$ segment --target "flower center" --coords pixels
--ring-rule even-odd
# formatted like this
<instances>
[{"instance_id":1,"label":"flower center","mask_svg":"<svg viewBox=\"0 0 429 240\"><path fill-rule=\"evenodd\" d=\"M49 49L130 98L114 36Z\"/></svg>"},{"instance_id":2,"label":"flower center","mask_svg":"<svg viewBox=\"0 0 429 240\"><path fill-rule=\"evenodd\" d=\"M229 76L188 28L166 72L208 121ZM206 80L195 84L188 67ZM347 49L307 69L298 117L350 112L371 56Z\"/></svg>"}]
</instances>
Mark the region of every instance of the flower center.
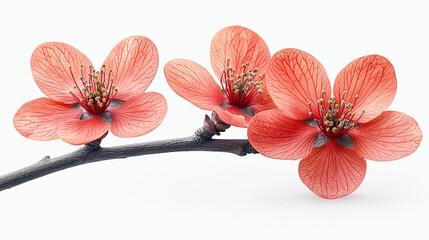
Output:
<instances>
[{"instance_id":1,"label":"flower center","mask_svg":"<svg viewBox=\"0 0 429 240\"><path fill-rule=\"evenodd\" d=\"M119 89L113 85L114 78L110 76L113 74L111 69L106 76L105 65L101 67L100 71L95 71L92 65L88 65L89 72L85 74L83 64L80 67L80 75L78 79L75 79L70 66L70 72L72 76L73 80L75 84L73 87L74 90L69 92L77 102L77 103L89 113L93 115L98 115L104 113L107 108L111 103Z\"/></svg>"},{"instance_id":2,"label":"flower center","mask_svg":"<svg viewBox=\"0 0 429 240\"><path fill-rule=\"evenodd\" d=\"M221 78L220 80L222 89L221 90L223 95L228 98L230 104L235 106L241 108L247 107L253 105L257 100L258 95L266 92L266 88L262 85L264 84L263 80L264 76L257 75L259 69L249 69L249 62L242 64L240 71L236 73L236 70L230 66L230 58L228 57L226 61L226 68L222 72Z\"/></svg>"},{"instance_id":3,"label":"flower center","mask_svg":"<svg viewBox=\"0 0 429 240\"><path fill-rule=\"evenodd\" d=\"M358 122L365 112L363 109L360 116L356 118L356 114L353 110L354 105L355 105L359 98L359 96L355 94L354 98L353 103L347 103L343 100L341 102L337 102L337 100L334 96L327 99L326 90L322 90L322 96L317 101L317 105L314 109L310 102L308 103L310 110L309 114L311 118L317 125L320 129L327 137L334 138L340 138L344 136L357 126ZM343 91L343 98L347 93L347 91ZM316 110L318 114L314 114ZM327 104L324 102L327 101Z\"/></svg>"}]
</instances>

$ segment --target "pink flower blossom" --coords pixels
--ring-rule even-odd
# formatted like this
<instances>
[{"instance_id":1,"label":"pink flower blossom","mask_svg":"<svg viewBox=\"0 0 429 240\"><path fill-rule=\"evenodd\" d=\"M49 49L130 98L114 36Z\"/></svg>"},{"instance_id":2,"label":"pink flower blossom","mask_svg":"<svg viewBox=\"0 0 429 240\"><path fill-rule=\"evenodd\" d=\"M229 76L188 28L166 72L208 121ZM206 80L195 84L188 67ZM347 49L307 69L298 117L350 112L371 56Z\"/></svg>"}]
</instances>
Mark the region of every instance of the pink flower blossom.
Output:
<instances>
[{"instance_id":1,"label":"pink flower blossom","mask_svg":"<svg viewBox=\"0 0 429 240\"><path fill-rule=\"evenodd\" d=\"M125 39L115 46L100 69L96 70L86 56L76 49L64 43L56 42L49 42L39 45L34 51L31 58L31 68L35 81L47 98L39 98L26 103L19 109L14 118L14 125L18 132L24 136L36 140L51 140L59 138L71 144L78 145L87 143L102 137L109 130L115 135L121 137L131 137L143 135L155 129L162 121L166 113L167 107L165 99L161 94L153 92L144 93L155 76L158 65L158 55L156 47L149 39L141 36L133 36Z\"/></svg>"},{"instance_id":2,"label":"pink flower blossom","mask_svg":"<svg viewBox=\"0 0 429 240\"><path fill-rule=\"evenodd\" d=\"M246 28L238 26L232 26L220 30L214 37L211 44L211 64L219 84L214 79L204 67L192 61L183 59L176 59L167 63L164 69L165 75L168 82L171 87L176 93L196 106L205 110L215 111L223 121L229 124L240 127L247 127L252 117L257 113L275 107L266 89L264 79L264 75L270 59L270 54L267 46L261 37L252 31Z\"/></svg>"},{"instance_id":3,"label":"pink flower blossom","mask_svg":"<svg viewBox=\"0 0 429 240\"><path fill-rule=\"evenodd\" d=\"M331 199L345 196L356 190L363 180L366 172L366 159L381 161L395 160L413 153L418 147L422 138L422 133L416 121L404 113L384 110L392 103L397 87L397 83L394 68L386 58L376 55L371 55L359 58L350 63L338 74L331 93L331 86L324 68L314 57L303 51L295 49L285 49L276 53L271 60L267 75L267 86L274 101L278 108L257 114L252 120L248 129L248 137L252 145L263 155L279 159L302 159L299 165L299 174L302 180L309 189L321 197Z\"/></svg>"}]
</instances>

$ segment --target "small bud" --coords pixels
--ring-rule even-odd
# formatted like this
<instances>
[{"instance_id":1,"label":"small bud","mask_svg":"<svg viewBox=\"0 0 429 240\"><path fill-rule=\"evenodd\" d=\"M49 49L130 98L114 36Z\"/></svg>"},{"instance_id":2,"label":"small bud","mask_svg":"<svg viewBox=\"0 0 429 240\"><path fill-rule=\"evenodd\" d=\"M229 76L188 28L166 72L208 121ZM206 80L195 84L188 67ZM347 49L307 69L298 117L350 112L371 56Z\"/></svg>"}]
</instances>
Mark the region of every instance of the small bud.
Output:
<instances>
[{"instance_id":1,"label":"small bud","mask_svg":"<svg viewBox=\"0 0 429 240\"><path fill-rule=\"evenodd\" d=\"M213 111L212 114L211 118L213 125L214 123L214 127L216 130L216 132L223 132L231 126L230 124L226 123L219 117L215 111Z\"/></svg>"}]
</instances>

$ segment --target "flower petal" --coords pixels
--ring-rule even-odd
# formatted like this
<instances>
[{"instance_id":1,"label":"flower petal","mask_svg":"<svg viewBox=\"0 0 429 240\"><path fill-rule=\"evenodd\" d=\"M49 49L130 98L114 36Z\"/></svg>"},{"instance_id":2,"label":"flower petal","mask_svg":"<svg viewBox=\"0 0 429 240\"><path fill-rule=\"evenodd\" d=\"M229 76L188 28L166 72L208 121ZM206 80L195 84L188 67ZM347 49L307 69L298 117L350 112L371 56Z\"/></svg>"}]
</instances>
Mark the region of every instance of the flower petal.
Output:
<instances>
[{"instance_id":1,"label":"flower petal","mask_svg":"<svg viewBox=\"0 0 429 240\"><path fill-rule=\"evenodd\" d=\"M111 132L115 135L121 137L134 137L143 135L153 130L160 125L166 114L167 110L167 104L163 95L155 92L148 92L136 96L123 103L122 105L116 108L110 108L109 110L112 114L112 123Z\"/></svg>"},{"instance_id":2,"label":"flower petal","mask_svg":"<svg viewBox=\"0 0 429 240\"><path fill-rule=\"evenodd\" d=\"M242 110L235 106L223 107L218 106L214 108L214 110L218 115L220 119L224 122L234 126L243 128L247 128L249 124L252 117L247 114Z\"/></svg>"},{"instance_id":3,"label":"flower petal","mask_svg":"<svg viewBox=\"0 0 429 240\"><path fill-rule=\"evenodd\" d=\"M362 156L354 151L337 145L334 141L330 141L327 145L319 148L315 148L311 153L300 162L299 167L299 174L301 179L309 189L322 198L333 199L345 196L355 191L360 185L365 177L366 169L366 162Z\"/></svg>"},{"instance_id":4,"label":"flower petal","mask_svg":"<svg viewBox=\"0 0 429 240\"><path fill-rule=\"evenodd\" d=\"M81 69L80 67L81 63L84 67L83 69L86 74L87 68L91 63L87 57L78 50L64 43L56 42L48 42L40 45L33 52L31 59L31 66L33 77L36 83L45 95L54 100L68 104L76 102L75 100L69 92L73 90L75 85L76 85L74 81L81 81L78 79L81 74ZM71 71L73 74L73 78L71 73Z\"/></svg>"},{"instance_id":5,"label":"flower petal","mask_svg":"<svg viewBox=\"0 0 429 240\"><path fill-rule=\"evenodd\" d=\"M272 109L277 108L277 107L273 101L271 97L268 96L260 99L258 99L256 101L256 103L251 106L255 114L259 113L259 112L268 110Z\"/></svg>"},{"instance_id":6,"label":"flower petal","mask_svg":"<svg viewBox=\"0 0 429 240\"><path fill-rule=\"evenodd\" d=\"M248 70L257 68L259 70L259 74L264 75L270 59L270 53L267 45L259 35L247 28L239 26L231 26L223 29L216 33L211 44L211 64L216 76L220 79L222 72L226 66L226 60L228 56L230 59L230 66L234 68L237 72L241 72L242 64L249 62Z\"/></svg>"},{"instance_id":7,"label":"flower petal","mask_svg":"<svg viewBox=\"0 0 429 240\"><path fill-rule=\"evenodd\" d=\"M207 110L212 110L217 106L226 101L226 98L222 95L220 86L215 81L206 69L193 61L181 59L175 59L167 63L164 68L165 76L171 88L180 96L202 109Z\"/></svg>"},{"instance_id":8,"label":"flower petal","mask_svg":"<svg viewBox=\"0 0 429 240\"><path fill-rule=\"evenodd\" d=\"M422 139L422 133L416 121L411 117L401 112L387 111L382 113L377 117L371 121L363 124L353 130L350 134L351 135L355 145L356 151L360 152L366 159L381 161L395 160L409 155L417 149Z\"/></svg>"},{"instance_id":9,"label":"flower petal","mask_svg":"<svg viewBox=\"0 0 429 240\"><path fill-rule=\"evenodd\" d=\"M271 110L265 111L254 116L248 128L248 139L254 148L263 155L271 158L282 159L289 159L293 160L302 158L308 155L313 148L314 139L319 129L308 126L304 121L287 118L279 109L275 109Z\"/></svg>"},{"instance_id":10,"label":"flower petal","mask_svg":"<svg viewBox=\"0 0 429 240\"><path fill-rule=\"evenodd\" d=\"M109 130L110 126L109 124L102 120L97 116L93 116L86 120L73 119L65 122L57 126L57 132L59 137L64 141L73 145L80 145L88 143L97 139L101 137Z\"/></svg>"},{"instance_id":11,"label":"flower petal","mask_svg":"<svg viewBox=\"0 0 429 240\"><path fill-rule=\"evenodd\" d=\"M117 99L126 100L145 91L152 81L157 71L159 59L157 49L154 43L146 37L140 36L132 36L123 40L116 45L110 53L104 63L107 71L112 70L115 85L119 90L116 96Z\"/></svg>"},{"instance_id":12,"label":"flower petal","mask_svg":"<svg viewBox=\"0 0 429 240\"><path fill-rule=\"evenodd\" d=\"M74 108L72 105L60 103L48 98L39 98L26 103L20 107L15 115L13 120L15 128L20 134L28 138L35 140L47 141L48 140L58 139L56 128L57 125L69 120L79 118L83 112L81 109Z\"/></svg>"},{"instance_id":13,"label":"flower petal","mask_svg":"<svg viewBox=\"0 0 429 240\"><path fill-rule=\"evenodd\" d=\"M359 116L364 109L365 111L359 122L363 123L371 120L378 116L382 112L392 103L397 89L397 83L394 69L391 63L384 57L376 55L370 55L356 59L350 63L340 72L335 81L334 86L334 93L337 99L343 100L347 103L354 103L353 111ZM347 95L343 96L343 91L347 91ZM355 95L359 95L359 99L355 100Z\"/></svg>"},{"instance_id":14,"label":"flower petal","mask_svg":"<svg viewBox=\"0 0 429 240\"><path fill-rule=\"evenodd\" d=\"M294 119L304 120L308 118L310 110L308 103L310 102L313 114L317 116L319 115L317 100L322 97L322 90L326 90L326 96L330 97L330 83L324 68L313 56L303 51L296 49L285 49L276 53L271 60L267 74L266 81L268 89L273 100L278 107L282 110L284 114Z\"/></svg>"}]
</instances>

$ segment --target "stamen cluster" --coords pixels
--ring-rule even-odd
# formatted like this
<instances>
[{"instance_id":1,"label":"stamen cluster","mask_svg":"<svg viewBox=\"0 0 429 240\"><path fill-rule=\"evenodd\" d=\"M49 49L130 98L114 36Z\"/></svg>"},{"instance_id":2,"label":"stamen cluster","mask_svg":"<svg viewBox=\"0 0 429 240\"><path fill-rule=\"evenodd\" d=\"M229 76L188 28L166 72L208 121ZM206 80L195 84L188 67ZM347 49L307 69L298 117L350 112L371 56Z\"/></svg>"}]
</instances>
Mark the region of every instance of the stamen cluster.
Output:
<instances>
[{"instance_id":1,"label":"stamen cluster","mask_svg":"<svg viewBox=\"0 0 429 240\"><path fill-rule=\"evenodd\" d=\"M104 64L99 71L95 71L92 65L87 66L89 70L85 75L83 64L80 67L80 76L76 80L70 67L71 78L72 77L75 84L73 87L75 91L70 91L70 94L74 97L78 104L84 108L87 112L91 114L96 115L103 113L107 108L115 97L118 90L113 84L114 79L112 76L112 70L109 70L107 77Z\"/></svg>"},{"instance_id":2,"label":"stamen cluster","mask_svg":"<svg viewBox=\"0 0 429 240\"><path fill-rule=\"evenodd\" d=\"M353 103L347 103L343 100L338 104L336 97L330 97L328 100L326 97L326 90L322 90L322 95L317 101L317 106L316 110L318 114L314 114L314 112L310 102L308 103L310 110L309 114L313 119L316 123L322 132L324 132L326 136L335 138L336 137L341 137L345 134L349 132L358 125L358 122L365 112L365 110L362 110L361 114L356 120L355 117L356 114L353 110L353 108L360 96L356 95L355 94ZM347 91L343 91L343 99L347 92Z\"/></svg>"},{"instance_id":3,"label":"stamen cluster","mask_svg":"<svg viewBox=\"0 0 429 240\"><path fill-rule=\"evenodd\" d=\"M264 87L263 76L258 75L258 68L249 69L249 62L243 63L241 67L241 71L237 74L236 69L230 66L230 58L227 58L226 63L226 67L223 71L220 79L222 90L222 94L227 97L230 103L235 106L240 107L246 107L252 105L256 101L256 97L261 93L266 92L266 88Z\"/></svg>"}]
</instances>

